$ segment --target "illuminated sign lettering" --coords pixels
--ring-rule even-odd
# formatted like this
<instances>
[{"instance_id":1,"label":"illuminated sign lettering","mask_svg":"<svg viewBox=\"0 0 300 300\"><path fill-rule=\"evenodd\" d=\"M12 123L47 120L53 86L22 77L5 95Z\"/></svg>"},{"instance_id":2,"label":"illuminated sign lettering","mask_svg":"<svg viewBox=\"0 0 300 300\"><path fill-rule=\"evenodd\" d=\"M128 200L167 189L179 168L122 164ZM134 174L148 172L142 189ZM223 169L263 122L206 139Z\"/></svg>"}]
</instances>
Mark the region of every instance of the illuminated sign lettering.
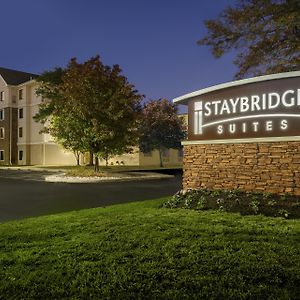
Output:
<instances>
[{"instance_id":1,"label":"illuminated sign lettering","mask_svg":"<svg viewBox=\"0 0 300 300\"><path fill-rule=\"evenodd\" d=\"M212 139L224 139L289 136L300 136L300 77L263 81L216 90L212 90L197 97L192 98L189 102L189 139L209 140Z\"/></svg>"}]
</instances>

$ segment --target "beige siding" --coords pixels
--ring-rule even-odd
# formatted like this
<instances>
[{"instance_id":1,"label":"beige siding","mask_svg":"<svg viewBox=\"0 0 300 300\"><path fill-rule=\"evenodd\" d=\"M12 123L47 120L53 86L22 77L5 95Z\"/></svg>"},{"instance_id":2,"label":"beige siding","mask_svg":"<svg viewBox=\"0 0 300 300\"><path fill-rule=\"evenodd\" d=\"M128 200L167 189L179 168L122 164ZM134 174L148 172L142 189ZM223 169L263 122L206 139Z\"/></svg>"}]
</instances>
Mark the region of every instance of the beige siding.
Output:
<instances>
[{"instance_id":1,"label":"beige siding","mask_svg":"<svg viewBox=\"0 0 300 300\"><path fill-rule=\"evenodd\" d=\"M155 150L151 152L151 156L147 156L149 155L140 152L140 165L143 166L158 166L160 165L159 150ZM168 154L167 156L163 156L163 165L167 167L170 166L178 166L182 165L182 157L179 157L179 153L177 149L168 149Z\"/></svg>"},{"instance_id":2,"label":"beige siding","mask_svg":"<svg viewBox=\"0 0 300 300\"><path fill-rule=\"evenodd\" d=\"M44 155L45 159L43 164L46 165L76 165L76 160L74 155L72 152L65 150L60 146L56 144L45 144L45 150Z\"/></svg>"},{"instance_id":3,"label":"beige siding","mask_svg":"<svg viewBox=\"0 0 300 300\"><path fill-rule=\"evenodd\" d=\"M120 165L133 166L137 166L140 164L139 157L139 153L137 148L135 148L133 152L134 153L131 153L120 155L114 157L109 159L109 165ZM105 165L106 163L107 162L103 159L100 160L100 165Z\"/></svg>"}]
</instances>

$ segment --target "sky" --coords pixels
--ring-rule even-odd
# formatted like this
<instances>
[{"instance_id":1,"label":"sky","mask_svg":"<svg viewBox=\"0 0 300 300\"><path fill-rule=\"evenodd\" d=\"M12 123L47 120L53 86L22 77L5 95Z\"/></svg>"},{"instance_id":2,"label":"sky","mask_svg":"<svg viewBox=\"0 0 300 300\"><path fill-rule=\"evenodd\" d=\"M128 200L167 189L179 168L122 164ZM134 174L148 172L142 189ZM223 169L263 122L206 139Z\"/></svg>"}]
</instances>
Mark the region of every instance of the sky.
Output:
<instances>
[{"instance_id":1,"label":"sky","mask_svg":"<svg viewBox=\"0 0 300 300\"><path fill-rule=\"evenodd\" d=\"M83 62L95 55L99 54L103 63L107 65L119 64L124 74L140 93L145 95L145 100L164 98L171 100L176 97L210 86L232 80L237 68L232 64L233 54L228 54L218 60L213 57L208 47L197 45L197 41L205 35L206 31L204 20L216 18L224 8L235 3L233 0L82 0L5 0L1 2L1 29L0 66L17 70L38 74L56 67L65 67L72 57L76 57L79 62ZM180 112L185 112L185 107L180 107Z\"/></svg>"}]
</instances>

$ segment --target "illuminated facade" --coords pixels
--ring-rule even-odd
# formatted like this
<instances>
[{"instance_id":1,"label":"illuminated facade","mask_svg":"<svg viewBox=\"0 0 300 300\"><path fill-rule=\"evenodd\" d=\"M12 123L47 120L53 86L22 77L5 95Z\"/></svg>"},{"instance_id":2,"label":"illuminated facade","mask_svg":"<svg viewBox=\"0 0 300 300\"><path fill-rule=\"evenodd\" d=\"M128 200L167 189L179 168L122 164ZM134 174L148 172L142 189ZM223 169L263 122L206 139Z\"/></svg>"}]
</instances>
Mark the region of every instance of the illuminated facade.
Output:
<instances>
[{"instance_id":1,"label":"illuminated facade","mask_svg":"<svg viewBox=\"0 0 300 300\"><path fill-rule=\"evenodd\" d=\"M74 155L56 144L49 135L41 132L43 125L34 121L33 117L38 111L38 107L41 102L41 98L37 96L35 92L37 84L35 78L39 75L8 69L4 68L0 68L0 165L71 165L76 163Z\"/></svg>"},{"instance_id":2,"label":"illuminated facade","mask_svg":"<svg viewBox=\"0 0 300 300\"><path fill-rule=\"evenodd\" d=\"M55 143L51 136L41 132L43 125L34 121L33 117L38 111L42 99L36 95L36 89L37 85L35 78L39 75L4 68L0 68L0 165L76 165L76 160L74 154L64 149L59 145ZM152 166L159 165L159 155L157 150L150 153L141 153L137 147L133 153L117 156L109 160L109 165L123 165L146 166ZM163 156L163 163L167 166L180 166L182 163L182 150L167 149ZM81 164L89 163L85 155L81 159ZM99 161L102 166L106 163L103 159Z\"/></svg>"}]
</instances>

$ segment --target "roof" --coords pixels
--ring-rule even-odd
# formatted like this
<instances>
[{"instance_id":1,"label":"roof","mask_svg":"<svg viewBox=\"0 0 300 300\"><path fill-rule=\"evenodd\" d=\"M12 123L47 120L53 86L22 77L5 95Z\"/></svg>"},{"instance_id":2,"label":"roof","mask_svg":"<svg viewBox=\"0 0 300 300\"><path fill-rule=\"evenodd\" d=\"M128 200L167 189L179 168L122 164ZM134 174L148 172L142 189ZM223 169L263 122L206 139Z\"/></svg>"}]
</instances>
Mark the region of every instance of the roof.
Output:
<instances>
[{"instance_id":1,"label":"roof","mask_svg":"<svg viewBox=\"0 0 300 300\"><path fill-rule=\"evenodd\" d=\"M39 75L31 73L24 72L10 69L0 67L0 74L4 80L8 85L18 85L22 83L26 82L38 77Z\"/></svg>"},{"instance_id":2,"label":"roof","mask_svg":"<svg viewBox=\"0 0 300 300\"><path fill-rule=\"evenodd\" d=\"M199 96L215 91L220 90L226 88L238 86L246 84L254 83L264 81L278 79L294 77L300 77L300 71L292 71L294 72L289 72L274 74L261 76L245 79L229 82L202 89L173 99L173 102L178 104L182 104L186 105L190 99Z\"/></svg>"}]
</instances>

